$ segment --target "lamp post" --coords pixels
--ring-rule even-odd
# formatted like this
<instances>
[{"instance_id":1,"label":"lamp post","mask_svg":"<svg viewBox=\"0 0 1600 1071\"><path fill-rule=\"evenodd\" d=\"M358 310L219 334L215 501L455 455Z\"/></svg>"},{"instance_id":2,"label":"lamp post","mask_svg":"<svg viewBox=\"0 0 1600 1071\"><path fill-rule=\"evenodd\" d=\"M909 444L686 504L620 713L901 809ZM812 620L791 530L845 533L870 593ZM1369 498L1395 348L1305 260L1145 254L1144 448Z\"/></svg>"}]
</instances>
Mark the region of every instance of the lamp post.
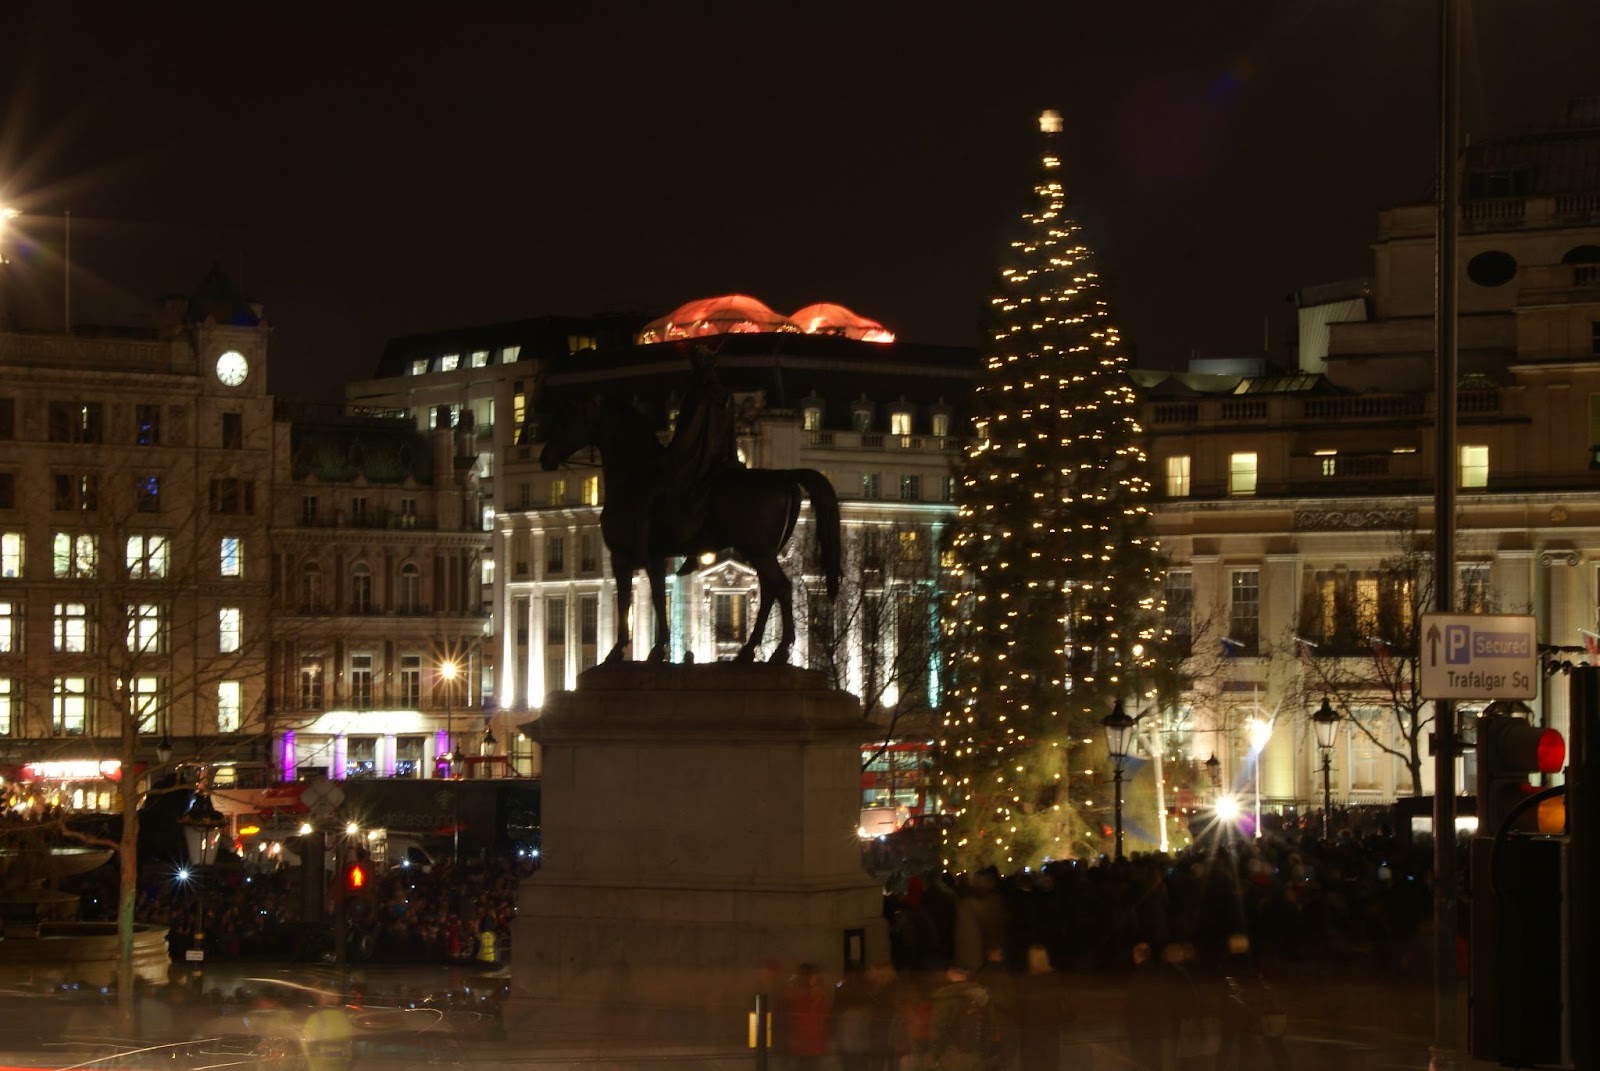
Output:
<instances>
[{"instance_id":1,"label":"lamp post","mask_svg":"<svg viewBox=\"0 0 1600 1071\"><path fill-rule=\"evenodd\" d=\"M1127 715L1119 698L1114 705L1112 712L1100 722L1105 732L1107 749L1114 765L1114 821L1115 825L1114 860L1120 862L1123 858L1124 840L1122 810L1122 784L1124 772L1124 761L1127 756L1135 719Z\"/></svg>"},{"instance_id":2,"label":"lamp post","mask_svg":"<svg viewBox=\"0 0 1600 1071\"><path fill-rule=\"evenodd\" d=\"M175 749L173 744L164 731L162 738L156 745L156 752L158 760L163 766L169 763L172 758Z\"/></svg>"},{"instance_id":3,"label":"lamp post","mask_svg":"<svg viewBox=\"0 0 1600 1071\"><path fill-rule=\"evenodd\" d=\"M1204 763L1214 797L1220 793L1221 775L1220 767L1221 763L1214 753Z\"/></svg>"},{"instance_id":4,"label":"lamp post","mask_svg":"<svg viewBox=\"0 0 1600 1071\"><path fill-rule=\"evenodd\" d=\"M1320 707L1312 716L1318 747L1321 753L1324 794L1323 823L1323 840L1328 841L1331 835L1331 789L1330 784L1331 756L1338 730L1340 718L1325 695Z\"/></svg>"},{"instance_id":5,"label":"lamp post","mask_svg":"<svg viewBox=\"0 0 1600 1071\"><path fill-rule=\"evenodd\" d=\"M1260 756L1272 735L1273 725L1271 721L1253 717L1248 720L1247 729L1250 742L1254 775L1254 836L1258 838L1262 837L1261 820Z\"/></svg>"},{"instance_id":6,"label":"lamp post","mask_svg":"<svg viewBox=\"0 0 1600 1071\"><path fill-rule=\"evenodd\" d=\"M458 675L459 668L454 660L446 660L441 662L438 668L438 675L443 684L445 713L446 717L446 751L444 757L447 777L453 777L456 747L453 736L453 718L452 695L454 683Z\"/></svg>"}]
</instances>

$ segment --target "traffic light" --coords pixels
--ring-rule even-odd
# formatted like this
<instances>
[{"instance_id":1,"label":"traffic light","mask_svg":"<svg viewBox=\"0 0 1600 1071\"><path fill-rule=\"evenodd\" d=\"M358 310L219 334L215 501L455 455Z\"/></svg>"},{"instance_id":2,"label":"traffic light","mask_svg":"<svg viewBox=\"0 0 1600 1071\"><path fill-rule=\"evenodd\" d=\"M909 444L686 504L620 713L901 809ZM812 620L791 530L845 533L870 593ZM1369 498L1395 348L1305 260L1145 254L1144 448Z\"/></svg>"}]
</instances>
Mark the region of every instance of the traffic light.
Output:
<instances>
[{"instance_id":1,"label":"traffic light","mask_svg":"<svg viewBox=\"0 0 1600 1071\"><path fill-rule=\"evenodd\" d=\"M1512 817L1514 807L1539 789L1529 781L1529 775L1561 773L1566 759L1565 741L1558 731L1536 726L1513 715L1490 713L1479 718L1476 738L1478 835L1492 838L1504 832L1559 834L1565 832L1565 813L1558 800L1547 800Z\"/></svg>"},{"instance_id":2,"label":"traffic light","mask_svg":"<svg viewBox=\"0 0 1600 1071\"><path fill-rule=\"evenodd\" d=\"M1492 708L1478 719L1476 752L1478 828L1471 845L1471 968L1469 1046L1472 1056L1518 1067L1562 1064L1568 1012L1564 952L1567 942L1571 898L1567 893L1568 846L1562 788L1544 789L1530 782L1530 775L1561 773L1567 756L1563 735Z\"/></svg>"},{"instance_id":3,"label":"traffic light","mask_svg":"<svg viewBox=\"0 0 1600 1071\"><path fill-rule=\"evenodd\" d=\"M363 861L356 861L348 864L345 871L345 888L347 893L358 894L366 891L371 877L367 864Z\"/></svg>"}]
</instances>

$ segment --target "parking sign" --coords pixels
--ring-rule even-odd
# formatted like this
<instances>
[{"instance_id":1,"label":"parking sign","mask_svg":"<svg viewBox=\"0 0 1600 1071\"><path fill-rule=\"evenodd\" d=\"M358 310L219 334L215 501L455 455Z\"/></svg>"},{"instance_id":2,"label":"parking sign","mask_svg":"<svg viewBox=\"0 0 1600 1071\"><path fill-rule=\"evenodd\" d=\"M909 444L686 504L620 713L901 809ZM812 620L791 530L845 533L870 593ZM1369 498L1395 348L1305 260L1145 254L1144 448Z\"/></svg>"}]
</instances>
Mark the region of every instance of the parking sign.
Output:
<instances>
[{"instance_id":1,"label":"parking sign","mask_svg":"<svg viewBox=\"0 0 1600 1071\"><path fill-rule=\"evenodd\" d=\"M1535 699L1537 692L1538 646L1535 621L1533 615L1426 614L1422 617L1419 687L1423 699Z\"/></svg>"}]
</instances>

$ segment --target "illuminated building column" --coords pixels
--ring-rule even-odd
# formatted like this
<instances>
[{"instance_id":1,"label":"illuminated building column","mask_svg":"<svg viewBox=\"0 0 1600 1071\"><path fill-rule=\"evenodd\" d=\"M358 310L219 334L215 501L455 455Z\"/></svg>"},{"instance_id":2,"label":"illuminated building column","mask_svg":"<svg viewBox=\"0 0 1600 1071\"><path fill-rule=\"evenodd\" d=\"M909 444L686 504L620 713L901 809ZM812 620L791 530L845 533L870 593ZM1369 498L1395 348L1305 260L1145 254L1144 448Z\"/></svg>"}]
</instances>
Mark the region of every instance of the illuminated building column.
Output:
<instances>
[{"instance_id":1,"label":"illuminated building column","mask_svg":"<svg viewBox=\"0 0 1600 1071\"><path fill-rule=\"evenodd\" d=\"M332 767L329 772L330 779L343 780L346 776L347 752L348 743L346 735L341 732L334 737L333 744L333 756Z\"/></svg>"},{"instance_id":2,"label":"illuminated building column","mask_svg":"<svg viewBox=\"0 0 1600 1071\"><path fill-rule=\"evenodd\" d=\"M382 776L391 779L396 773L397 749L397 737L391 732L380 737L377 744L379 750L378 761L378 766Z\"/></svg>"}]
</instances>

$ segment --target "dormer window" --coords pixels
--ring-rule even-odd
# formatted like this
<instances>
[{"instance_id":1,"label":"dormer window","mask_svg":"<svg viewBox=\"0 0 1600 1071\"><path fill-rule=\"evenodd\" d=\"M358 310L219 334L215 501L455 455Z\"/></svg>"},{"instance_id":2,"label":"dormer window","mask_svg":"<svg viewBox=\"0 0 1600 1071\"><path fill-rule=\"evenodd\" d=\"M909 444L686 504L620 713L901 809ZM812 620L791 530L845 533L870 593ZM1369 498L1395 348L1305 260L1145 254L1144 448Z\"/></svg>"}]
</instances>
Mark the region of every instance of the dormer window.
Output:
<instances>
[{"instance_id":1,"label":"dormer window","mask_svg":"<svg viewBox=\"0 0 1600 1071\"><path fill-rule=\"evenodd\" d=\"M475 368L486 367L489 363L490 352L486 350L481 351L474 351L471 356L471 366Z\"/></svg>"},{"instance_id":2,"label":"dormer window","mask_svg":"<svg viewBox=\"0 0 1600 1071\"><path fill-rule=\"evenodd\" d=\"M428 373L429 367L429 361L426 359L416 359L411 362L411 375L424 375Z\"/></svg>"},{"instance_id":3,"label":"dormer window","mask_svg":"<svg viewBox=\"0 0 1600 1071\"><path fill-rule=\"evenodd\" d=\"M872 427L873 411L873 404L863 395L852 404L852 427L855 431L864 433L870 431Z\"/></svg>"},{"instance_id":4,"label":"dormer window","mask_svg":"<svg viewBox=\"0 0 1600 1071\"><path fill-rule=\"evenodd\" d=\"M908 410L896 410L890 414L890 433L897 436L909 436L912 432L912 413Z\"/></svg>"},{"instance_id":5,"label":"dormer window","mask_svg":"<svg viewBox=\"0 0 1600 1071\"><path fill-rule=\"evenodd\" d=\"M821 430L822 424L822 410L820 406L808 405L803 409L803 429L809 431Z\"/></svg>"},{"instance_id":6,"label":"dormer window","mask_svg":"<svg viewBox=\"0 0 1600 1071\"><path fill-rule=\"evenodd\" d=\"M460 354L445 354L440 358L439 365L439 371L452 371L458 369L460 362Z\"/></svg>"}]
</instances>

